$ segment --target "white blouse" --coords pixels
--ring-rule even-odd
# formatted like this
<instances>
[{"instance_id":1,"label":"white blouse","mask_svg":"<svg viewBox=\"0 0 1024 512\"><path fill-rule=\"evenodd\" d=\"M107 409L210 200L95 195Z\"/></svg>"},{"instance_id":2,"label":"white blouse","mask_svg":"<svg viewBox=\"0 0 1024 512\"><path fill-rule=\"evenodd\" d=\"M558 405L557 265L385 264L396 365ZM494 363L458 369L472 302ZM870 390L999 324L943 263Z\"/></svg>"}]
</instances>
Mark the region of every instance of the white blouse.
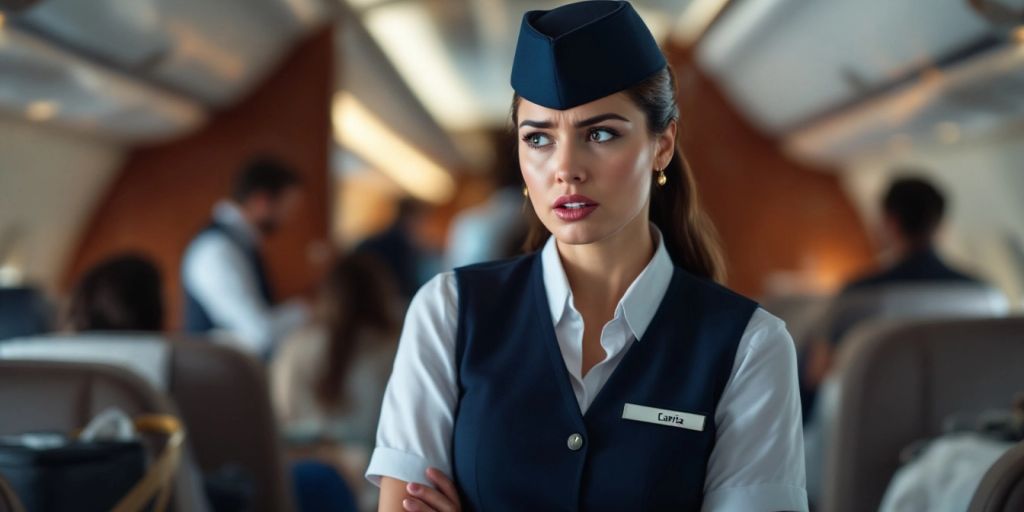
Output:
<instances>
[{"instance_id":1,"label":"white blouse","mask_svg":"<svg viewBox=\"0 0 1024 512\"><path fill-rule=\"evenodd\" d=\"M704 487L703 511L807 511L800 403L794 345L782 321L758 307L740 340L731 374L715 413L716 443L710 456ZM455 361L455 342L457 326L457 287L454 272L445 272L425 284L410 304L381 412L376 445L366 476L378 486L382 476L429 485L424 473L428 467L436 467L451 476L451 449L455 409L458 398ZM632 344L643 337L669 285L674 266L655 227L657 249L652 260L628 288L617 307L613 319L604 326L600 340L607 357L581 377L583 321L575 306L554 238L549 239L541 253L544 283L557 338L581 412L585 412Z\"/></svg>"}]
</instances>

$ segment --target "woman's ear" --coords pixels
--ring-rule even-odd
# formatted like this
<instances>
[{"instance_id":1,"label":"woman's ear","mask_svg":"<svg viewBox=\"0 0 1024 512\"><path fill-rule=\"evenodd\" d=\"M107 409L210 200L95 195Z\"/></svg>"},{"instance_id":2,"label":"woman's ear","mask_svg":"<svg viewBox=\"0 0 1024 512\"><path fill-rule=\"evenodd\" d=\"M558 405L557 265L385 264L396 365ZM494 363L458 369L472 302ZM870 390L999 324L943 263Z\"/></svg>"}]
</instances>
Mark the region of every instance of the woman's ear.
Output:
<instances>
[{"instance_id":1,"label":"woman's ear","mask_svg":"<svg viewBox=\"0 0 1024 512\"><path fill-rule=\"evenodd\" d=\"M657 169L663 169L667 167L675 151L676 145L677 121L672 120L663 132L657 135L656 140L656 152L654 161Z\"/></svg>"}]
</instances>

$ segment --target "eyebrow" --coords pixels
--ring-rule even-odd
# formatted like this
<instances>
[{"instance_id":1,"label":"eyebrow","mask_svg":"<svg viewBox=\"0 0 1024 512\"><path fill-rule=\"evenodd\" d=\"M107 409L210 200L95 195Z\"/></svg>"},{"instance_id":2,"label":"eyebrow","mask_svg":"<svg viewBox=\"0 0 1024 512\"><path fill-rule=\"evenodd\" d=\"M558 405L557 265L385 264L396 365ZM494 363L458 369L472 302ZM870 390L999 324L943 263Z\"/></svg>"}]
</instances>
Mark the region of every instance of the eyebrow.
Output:
<instances>
[{"instance_id":1,"label":"eyebrow","mask_svg":"<svg viewBox=\"0 0 1024 512\"><path fill-rule=\"evenodd\" d=\"M626 118L620 115L612 113L608 113L595 116L576 122L575 127L579 128L599 123L608 120L617 120L629 123L630 121ZM527 126L546 129L552 127L553 123L549 121L542 121L524 120L519 125L520 128Z\"/></svg>"}]
</instances>

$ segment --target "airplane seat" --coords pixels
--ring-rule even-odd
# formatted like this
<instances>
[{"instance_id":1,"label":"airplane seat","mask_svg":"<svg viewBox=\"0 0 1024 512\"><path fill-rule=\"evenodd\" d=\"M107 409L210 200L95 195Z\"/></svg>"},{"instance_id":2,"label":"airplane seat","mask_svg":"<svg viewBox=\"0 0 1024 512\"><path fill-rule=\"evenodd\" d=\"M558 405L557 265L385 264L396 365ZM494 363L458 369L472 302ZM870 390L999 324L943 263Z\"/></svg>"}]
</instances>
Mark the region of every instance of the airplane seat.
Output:
<instances>
[{"instance_id":1,"label":"airplane seat","mask_svg":"<svg viewBox=\"0 0 1024 512\"><path fill-rule=\"evenodd\" d=\"M31 287L20 287L8 288L0 287L0 341L18 337L38 335L52 330L50 306L44 296L38 289Z\"/></svg>"},{"instance_id":2,"label":"airplane seat","mask_svg":"<svg viewBox=\"0 0 1024 512\"><path fill-rule=\"evenodd\" d=\"M986 472L978 488L972 498L968 512L1018 512L1024 510L1024 441L1017 444L997 460L995 464Z\"/></svg>"},{"instance_id":3,"label":"airplane seat","mask_svg":"<svg viewBox=\"0 0 1024 512\"><path fill-rule=\"evenodd\" d=\"M117 365L135 372L172 399L188 432L188 443L199 467L208 475L227 470L237 470L252 483L254 512L294 510L289 478L285 470L284 452L271 406L265 370L257 360L236 350L193 338L169 339L150 333L86 333L75 335L55 335L14 340L0 344L0 359L31 359L70 360Z\"/></svg>"},{"instance_id":4,"label":"airplane seat","mask_svg":"<svg viewBox=\"0 0 1024 512\"><path fill-rule=\"evenodd\" d=\"M784 321L787 329L793 339L798 352L811 341L814 330L827 310L830 302L828 297L817 295L788 295L784 296L768 296L759 300L761 307Z\"/></svg>"},{"instance_id":5,"label":"airplane seat","mask_svg":"<svg viewBox=\"0 0 1024 512\"><path fill-rule=\"evenodd\" d=\"M109 407L116 407L133 417L143 414L168 414L177 416L177 412L169 401L145 381L129 371L109 365L46 361L20 361L0 360L0 435L9 435L35 431L53 431L70 432L86 425L94 417ZM184 496L187 484L179 468L169 510L184 512L188 510Z\"/></svg>"},{"instance_id":6,"label":"airplane seat","mask_svg":"<svg viewBox=\"0 0 1024 512\"><path fill-rule=\"evenodd\" d=\"M848 512L877 509L893 475L900 465L899 452L915 441L940 435L944 421L954 415L976 415L988 410L1008 408L1015 394L1024 388L1024 317L1008 317L876 322L858 328L845 339L840 350L838 372L838 398L835 415L829 426L823 508L827 512Z\"/></svg>"},{"instance_id":7,"label":"airplane seat","mask_svg":"<svg viewBox=\"0 0 1024 512\"><path fill-rule=\"evenodd\" d=\"M935 281L918 283L895 283L875 286L842 294L835 298L828 311L823 317L823 322L819 329L821 335L830 338L837 332L847 334L861 322L883 319L904 318L939 318L949 315L963 317L1006 316L1010 310L1009 299L998 289L986 284Z\"/></svg>"},{"instance_id":8,"label":"airplane seat","mask_svg":"<svg viewBox=\"0 0 1024 512\"><path fill-rule=\"evenodd\" d=\"M937 282L901 283L874 286L869 288L839 295L832 300L826 311L819 316L817 325L811 327L809 336L831 340L841 347L846 344L846 339L856 337L859 329L878 323L950 318L1003 317L1009 314L1011 309L1009 300L1000 290L986 284ZM820 394L837 393L838 384L834 378L826 378L821 387ZM832 412L819 410L832 405L819 403L812 415L819 419L828 420ZM833 373L838 373L844 359L837 356ZM839 334L838 340L831 338Z\"/></svg>"},{"instance_id":9,"label":"airplane seat","mask_svg":"<svg viewBox=\"0 0 1024 512\"><path fill-rule=\"evenodd\" d=\"M268 380L262 362L237 350L194 338L171 339L170 394L178 406L189 429L199 465L205 470L234 466L242 468L255 482L254 512L273 512L295 510L290 482L285 467L283 445L270 400Z\"/></svg>"}]
</instances>

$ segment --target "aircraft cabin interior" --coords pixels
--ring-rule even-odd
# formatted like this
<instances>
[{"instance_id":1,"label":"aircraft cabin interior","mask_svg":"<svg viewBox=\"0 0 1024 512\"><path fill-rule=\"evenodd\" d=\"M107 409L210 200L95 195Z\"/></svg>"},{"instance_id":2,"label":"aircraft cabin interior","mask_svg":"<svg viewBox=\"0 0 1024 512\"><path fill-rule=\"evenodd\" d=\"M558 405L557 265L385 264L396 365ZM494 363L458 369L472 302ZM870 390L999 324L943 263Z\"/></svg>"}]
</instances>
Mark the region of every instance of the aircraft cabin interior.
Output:
<instances>
[{"instance_id":1,"label":"aircraft cabin interior","mask_svg":"<svg viewBox=\"0 0 1024 512\"><path fill-rule=\"evenodd\" d=\"M231 512L538 510L772 512L1024 512L1024 0L39 0L0 0L0 512L118 511Z\"/></svg>"}]
</instances>

